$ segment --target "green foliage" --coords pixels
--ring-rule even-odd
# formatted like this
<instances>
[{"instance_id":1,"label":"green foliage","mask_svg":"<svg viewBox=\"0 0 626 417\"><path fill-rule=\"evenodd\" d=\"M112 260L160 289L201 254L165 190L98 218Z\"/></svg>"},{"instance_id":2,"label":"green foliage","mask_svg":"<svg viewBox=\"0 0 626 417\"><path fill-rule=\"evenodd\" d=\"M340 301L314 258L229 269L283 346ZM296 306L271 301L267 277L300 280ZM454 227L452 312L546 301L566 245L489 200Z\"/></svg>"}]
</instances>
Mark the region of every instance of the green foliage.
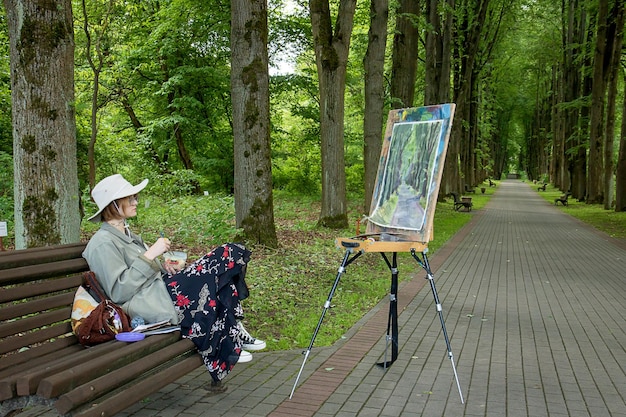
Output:
<instances>
[{"instance_id":1,"label":"green foliage","mask_svg":"<svg viewBox=\"0 0 626 417\"><path fill-rule=\"evenodd\" d=\"M282 162L281 166L276 166L273 170L273 180L275 189L282 189L293 193L310 194L318 194L321 186L319 180L312 176L311 171L313 170L320 171L314 167L309 160L304 160L300 161L295 158L290 158Z\"/></svg>"},{"instance_id":2,"label":"green foliage","mask_svg":"<svg viewBox=\"0 0 626 417\"><path fill-rule=\"evenodd\" d=\"M174 248L188 250L191 258L201 256L205 250L225 242L233 240L240 231L235 228L234 215L234 200L232 196L221 194L212 194L200 196L174 196L170 194L158 184L151 183L140 195L138 214L135 218L129 219L131 230L138 232L146 242L154 242L162 232L173 242ZM83 225L84 237L88 239L101 225L84 220ZM84 200L89 215L98 209L85 195Z\"/></svg>"},{"instance_id":3,"label":"green foliage","mask_svg":"<svg viewBox=\"0 0 626 417\"><path fill-rule=\"evenodd\" d=\"M13 161L12 156L4 152L0 151L0 184L3 184L0 187L0 221L7 222L7 226L9 234L9 240L13 239L14 229L14 216L13 193Z\"/></svg>"},{"instance_id":4,"label":"green foliage","mask_svg":"<svg viewBox=\"0 0 626 417\"><path fill-rule=\"evenodd\" d=\"M172 0L161 2L148 0L140 3L116 3L108 12L98 5L87 4L92 40L102 47L104 61L100 79L98 134L95 151L99 178L111 172L134 172L138 176L172 175L174 183L180 180L181 171L193 169L203 189L231 191L233 157L229 94L230 79L228 46L230 14L229 3L217 1L198 2L189 0ZM89 118L93 73L86 63L86 40L81 23L76 25L77 55L76 71L81 81L77 83L77 120L80 140L86 140L91 129Z\"/></svg>"},{"instance_id":5,"label":"green foliage","mask_svg":"<svg viewBox=\"0 0 626 417\"><path fill-rule=\"evenodd\" d=\"M170 198L174 198L193 194L195 190L195 186L200 180L198 174L190 170L179 170L167 175L157 175L151 178L153 189L158 190L160 195L168 196Z\"/></svg>"},{"instance_id":6,"label":"green foliage","mask_svg":"<svg viewBox=\"0 0 626 417\"><path fill-rule=\"evenodd\" d=\"M274 187L292 192L304 194L316 194L321 188L321 158L319 144L319 109L316 101L312 99L316 93L316 81L306 76L291 75L287 76L278 75L271 78L272 122L272 170ZM290 103L288 108L284 108L285 103Z\"/></svg>"},{"instance_id":7,"label":"green foliage","mask_svg":"<svg viewBox=\"0 0 626 417\"><path fill-rule=\"evenodd\" d=\"M0 8L0 151L12 155L12 147L13 143L12 138L11 111L10 71L8 30L6 24L6 18L4 8Z\"/></svg>"},{"instance_id":8,"label":"green foliage","mask_svg":"<svg viewBox=\"0 0 626 417\"><path fill-rule=\"evenodd\" d=\"M13 159L11 155L0 150L0 183L2 186L0 189L0 196L8 198L12 198L13 194L13 186L9 186L13 184Z\"/></svg>"}]
</instances>

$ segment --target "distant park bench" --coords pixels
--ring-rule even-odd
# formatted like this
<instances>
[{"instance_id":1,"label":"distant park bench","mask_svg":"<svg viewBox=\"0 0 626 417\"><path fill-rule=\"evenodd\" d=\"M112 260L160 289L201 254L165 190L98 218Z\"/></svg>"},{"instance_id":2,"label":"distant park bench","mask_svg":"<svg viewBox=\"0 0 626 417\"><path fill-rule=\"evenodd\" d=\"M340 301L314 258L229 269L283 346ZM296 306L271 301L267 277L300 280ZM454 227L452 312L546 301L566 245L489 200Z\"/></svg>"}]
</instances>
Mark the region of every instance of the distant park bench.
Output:
<instances>
[{"instance_id":1,"label":"distant park bench","mask_svg":"<svg viewBox=\"0 0 626 417\"><path fill-rule=\"evenodd\" d=\"M468 184L465 184L465 192L468 193L475 193L475 189L470 187Z\"/></svg>"},{"instance_id":2,"label":"distant park bench","mask_svg":"<svg viewBox=\"0 0 626 417\"><path fill-rule=\"evenodd\" d=\"M0 416L36 404L49 404L61 415L82 416L112 416L160 389L202 365L202 360L190 339L181 339L179 332L149 336L139 342L127 343L114 340L88 348L81 346L72 332L70 318L75 291L83 280L82 275L89 268L82 255L85 244L72 244L5 252L0 253L0 402Z\"/></svg>"},{"instance_id":3,"label":"distant park bench","mask_svg":"<svg viewBox=\"0 0 626 417\"><path fill-rule=\"evenodd\" d=\"M568 199L571 194L572 193L567 192L554 200L554 204L557 205L560 203L564 206L567 206L568 204Z\"/></svg>"},{"instance_id":4,"label":"distant park bench","mask_svg":"<svg viewBox=\"0 0 626 417\"><path fill-rule=\"evenodd\" d=\"M544 184L539 187L538 186L538 191L546 191L547 184L545 182Z\"/></svg>"},{"instance_id":5,"label":"distant park bench","mask_svg":"<svg viewBox=\"0 0 626 417\"><path fill-rule=\"evenodd\" d=\"M496 183L491 180L493 179L489 178L488 181L489 179L489 186L494 187L496 186Z\"/></svg>"},{"instance_id":6,"label":"distant park bench","mask_svg":"<svg viewBox=\"0 0 626 417\"><path fill-rule=\"evenodd\" d=\"M459 209L464 207L468 210L466 211L471 211L473 204L470 197L461 197L460 199L457 193L451 193L454 199L454 209L455 211L459 211Z\"/></svg>"}]
</instances>

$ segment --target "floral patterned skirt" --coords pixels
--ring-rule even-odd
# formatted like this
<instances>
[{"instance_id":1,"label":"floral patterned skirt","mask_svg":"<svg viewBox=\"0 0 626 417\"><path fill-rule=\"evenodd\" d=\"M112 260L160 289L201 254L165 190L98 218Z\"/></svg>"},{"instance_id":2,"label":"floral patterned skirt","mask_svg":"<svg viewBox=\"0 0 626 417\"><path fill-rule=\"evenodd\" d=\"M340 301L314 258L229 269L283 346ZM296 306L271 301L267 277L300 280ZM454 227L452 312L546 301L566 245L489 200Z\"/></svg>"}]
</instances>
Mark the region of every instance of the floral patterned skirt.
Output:
<instances>
[{"instance_id":1,"label":"floral patterned skirt","mask_svg":"<svg viewBox=\"0 0 626 417\"><path fill-rule=\"evenodd\" d=\"M226 376L238 361L241 350L240 332L236 321L243 319L243 310L239 302L249 294L244 280L246 266L250 257L250 252L240 244L227 243L213 250L174 275L165 275L163 278L178 313L183 337L191 339L195 345L214 381L220 381Z\"/></svg>"}]
</instances>

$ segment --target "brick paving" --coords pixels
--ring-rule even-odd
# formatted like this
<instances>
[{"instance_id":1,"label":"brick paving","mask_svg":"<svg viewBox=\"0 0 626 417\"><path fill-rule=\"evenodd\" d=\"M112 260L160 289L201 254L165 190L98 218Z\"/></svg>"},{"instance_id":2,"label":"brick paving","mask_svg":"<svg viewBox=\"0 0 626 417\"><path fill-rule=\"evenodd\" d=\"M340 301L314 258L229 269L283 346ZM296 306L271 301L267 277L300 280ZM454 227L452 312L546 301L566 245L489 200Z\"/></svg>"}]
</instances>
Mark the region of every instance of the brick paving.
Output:
<instances>
[{"instance_id":1,"label":"brick paving","mask_svg":"<svg viewBox=\"0 0 626 417\"><path fill-rule=\"evenodd\" d=\"M303 359L302 350L256 353L252 363L237 365L227 380L229 391L211 397L204 388L210 379L201 368L119 414L118 417L221 416L279 417L284 416L374 416L561 417L626 417L626 243L597 232L547 203L527 184L513 180L501 182L486 208L469 213L473 220L430 259L466 404L461 404L431 291L422 269L416 266L414 278L399 287L399 358L387 371L375 365L384 359L388 299L384 300L357 323L344 338L331 347L313 348L293 399L288 397ZM55 415L36 407L20 413L20 417Z\"/></svg>"}]
</instances>

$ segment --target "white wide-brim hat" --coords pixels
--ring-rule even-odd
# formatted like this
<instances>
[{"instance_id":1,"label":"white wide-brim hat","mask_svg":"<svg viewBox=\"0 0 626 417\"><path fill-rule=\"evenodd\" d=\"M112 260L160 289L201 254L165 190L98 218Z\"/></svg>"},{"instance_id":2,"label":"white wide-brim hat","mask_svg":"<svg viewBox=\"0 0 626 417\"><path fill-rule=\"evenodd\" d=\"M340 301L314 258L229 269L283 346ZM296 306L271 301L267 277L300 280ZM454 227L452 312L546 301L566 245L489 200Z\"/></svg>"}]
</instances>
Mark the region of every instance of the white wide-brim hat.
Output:
<instances>
[{"instance_id":1,"label":"white wide-brim hat","mask_svg":"<svg viewBox=\"0 0 626 417\"><path fill-rule=\"evenodd\" d=\"M101 212L112 202L118 199L134 195L138 193L145 188L148 183L148 179L145 179L140 183L134 186L129 182L120 174L114 174L103 179L93 188L91 195L99 210L87 220L94 222L101 222Z\"/></svg>"}]
</instances>

